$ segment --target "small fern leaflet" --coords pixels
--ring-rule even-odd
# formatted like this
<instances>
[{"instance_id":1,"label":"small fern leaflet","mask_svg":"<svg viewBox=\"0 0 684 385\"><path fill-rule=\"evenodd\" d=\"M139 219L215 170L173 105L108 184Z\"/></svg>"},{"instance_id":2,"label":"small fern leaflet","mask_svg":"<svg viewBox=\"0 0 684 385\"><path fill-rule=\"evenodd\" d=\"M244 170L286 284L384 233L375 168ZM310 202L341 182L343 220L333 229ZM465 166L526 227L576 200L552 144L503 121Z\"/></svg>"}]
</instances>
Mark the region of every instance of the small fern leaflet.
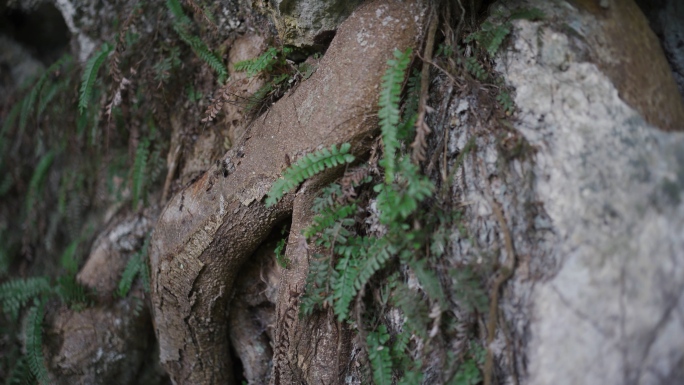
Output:
<instances>
[{"instance_id":1,"label":"small fern leaflet","mask_svg":"<svg viewBox=\"0 0 684 385\"><path fill-rule=\"evenodd\" d=\"M399 147L397 128L400 118L399 104L402 84L404 80L406 68L410 62L412 50L408 49L405 53L395 49L394 54L395 59L387 61L389 67L382 78L382 82L380 96L378 104L380 108L378 112L379 121L382 134L384 149L384 156L381 165L385 167L385 177L386 183L391 183L394 179L396 157L395 153Z\"/></svg>"},{"instance_id":2,"label":"small fern leaflet","mask_svg":"<svg viewBox=\"0 0 684 385\"><path fill-rule=\"evenodd\" d=\"M113 47L109 44L105 42L99 51L95 53L95 55L88 60L82 78L79 96L78 110L82 114L87 110L89 102L91 98L93 88L99 69L104 62L106 58L112 50Z\"/></svg>"},{"instance_id":3,"label":"small fern leaflet","mask_svg":"<svg viewBox=\"0 0 684 385\"><path fill-rule=\"evenodd\" d=\"M26 320L25 339L28 364L30 371L33 374L40 384L46 384L49 380L49 376L45 364L42 348L42 324L44 315L43 302L36 300L34 305L28 312Z\"/></svg>"},{"instance_id":4,"label":"small fern leaflet","mask_svg":"<svg viewBox=\"0 0 684 385\"><path fill-rule=\"evenodd\" d=\"M369 333L367 339L368 351L368 355L373 371L373 378L376 385L388 385L392 384L392 364L390 354L390 349L385 345L390 338L385 325L380 325L377 330L377 331Z\"/></svg>"},{"instance_id":5,"label":"small fern leaflet","mask_svg":"<svg viewBox=\"0 0 684 385\"><path fill-rule=\"evenodd\" d=\"M275 204L288 192L295 188L306 179L311 177L321 172L327 168L331 168L346 163L350 163L354 161L354 156L349 153L351 146L349 143L344 143L338 148L333 144L329 149L327 148L308 154L283 172L283 178L277 180L271 187L266 200L266 206L269 207Z\"/></svg>"}]
</instances>

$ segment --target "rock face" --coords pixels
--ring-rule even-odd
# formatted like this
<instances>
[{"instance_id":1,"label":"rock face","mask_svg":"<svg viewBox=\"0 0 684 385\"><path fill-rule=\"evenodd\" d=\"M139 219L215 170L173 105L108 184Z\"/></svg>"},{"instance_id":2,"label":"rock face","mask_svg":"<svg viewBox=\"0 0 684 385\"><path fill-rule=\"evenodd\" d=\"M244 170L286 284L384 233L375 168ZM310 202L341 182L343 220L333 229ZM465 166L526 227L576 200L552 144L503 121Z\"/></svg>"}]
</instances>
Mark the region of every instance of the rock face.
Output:
<instances>
[{"instance_id":1,"label":"rock face","mask_svg":"<svg viewBox=\"0 0 684 385\"><path fill-rule=\"evenodd\" d=\"M567 384L590 383L613 384L656 384L679 383L684 379L684 295L684 134L660 131L646 122L641 114L621 100L614 81L595 65L582 60L569 36L551 29L542 22L517 21L512 46L501 62L500 69L509 83L516 88L515 102L520 110L516 128L537 151L535 161L535 189L552 223L554 238L550 252L558 262L558 272L550 279L537 283L531 294L533 312L529 329L528 364L530 384ZM543 8L549 18L572 20L580 15L570 8L551 7L541 1L527 1L521 6Z\"/></svg>"},{"instance_id":2,"label":"rock face","mask_svg":"<svg viewBox=\"0 0 684 385\"><path fill-rule=\"evenodd\" d=\"M303 0L271 0L261 7L271 14L283 44L299 46L312 46L324 44L331 39L340 23L346 19L363 0L325 0L321 1Z\"/></svg>"}]
</instances>

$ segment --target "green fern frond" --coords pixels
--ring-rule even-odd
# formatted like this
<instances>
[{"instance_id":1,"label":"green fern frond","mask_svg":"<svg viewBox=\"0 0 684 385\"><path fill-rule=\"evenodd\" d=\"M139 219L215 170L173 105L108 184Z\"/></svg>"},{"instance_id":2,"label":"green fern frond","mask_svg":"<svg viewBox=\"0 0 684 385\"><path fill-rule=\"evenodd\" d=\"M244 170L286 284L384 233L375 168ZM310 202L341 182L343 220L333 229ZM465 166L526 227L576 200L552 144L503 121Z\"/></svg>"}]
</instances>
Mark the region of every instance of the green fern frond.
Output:
<instances>
[{"instance_id":1,"label":"green fern frond","mask_svg":"<svg viewBox=\"0 0 684 385\"><path fill-rule=\"evenodd\" d=\"M23 100L22 105L20 118L19 123L19 129L23 132L26 126L30 113L32 110L38 95L38 91L42 83L43 78L41 77L39 81L36 84L31 90L27 97Z\"/></svg>"},{"instance_id":2,"label":"green fern frond","mask_svg":"<svg viewBox=\"0 0 684 385\"><path fill-rule=\"evenodd\" d=\"M351 258L351 256L340 259L336 268L336 280L333 288L334 308L336 314L339 320L344 320L348 318L349 306L357 294L377 271L383 268L385 265L397 251L397 245L389 241L386 237L376 239L372 239L364 250L355 251L366 257L358 260Z\"/></svg>"},{"instance_id":3,"label":"green fern frond","mask_svg":"<svg viewBox=\"0 0 684 385\"><path fill-rule=\"evenodd\" d=\"M126 297L132 286L134 280L139 273L140 273L144 289L148 293L150 289L149 284L149 275L146 261L148 250L150 236L148 234L140 250L130 257L120 279L116 294L122 298Z\"/></svg>"},{"instance_id":4,"label":"green fern frond","mask_svg":"<svg viewBox=\"0 0 684 385\"><path fill-rule=\"evenodd\" d=\"M79 101L78 105L79 111L82 115L87 110L90 99L91 100L93 88L98 72L100 68L111 51L113 47L105 41L99 51L94 54L87 62L82 78L79 96Z\"/></svg>"},{"instance_id":5,"label":"green fern frond","mask_svg":"<svg viewBox=\"0 0 684 385\"><path fill-rule=\"evenodd\" d=\"M314 213L318 213L322 212L325 208L332 207L336 202L336 197L342 196L342 189L340 185L336 183L332 183L322 188L321 194L315 198L312 206L312 210Z\"/></svg>"},{"instance_id":6,"label":"green fern frond","mask_svg":"<svg viewBox=\"0 0 684 385\"><path fill-rule=\"evenodd\" d=\"M76 239L69 244L62 254L60 258L60 265L66 270L68 274L75 274L78 269L78 262L75 257L76 251L81 239Z\"/></svg>"},{"instance_id":7,"label":"green fern frond","mask_svg":"<svg viewBox=\"0 0 684 385\"><path fill-rule=\"evenodd\" d=\"M373 377L375 385L388 385L392 384L392 364L390 354L390 349L385 345L389 340L389 335L385 325L380 325L376 331L369 333L367 339L368 351L368 355L373 371Z\"/></svg>"},{"instance_id":8,"label":"green fern frond","mask_svg":"<svg viewBox=\"0 0 684 385\"><path fill-rule=\"evenodd\" d=\"M348 318L349 307L357 292L354 288L354 281L358 272L358 261L350 257L344 257L339 260L334 273L335 280L332 284L334 309L334 312L337 316L339 321L342 322Z\"/></svg>"},{"instance_id":9,"label":"green fern frond","mask_svg":"<svg viewBox=\"0 0 684 385\"><path fill-rule=\"evenodd\" d=\"M32 278L11 280L0 285L0 300L4 312L13 320L17 320L21 309L29 300L51 291L51 286L48 279L44 277L34 277Z\"/></svg>"},{"instance_id":10,"label":"green fern frond","mask_svg":"<svg viewBox=\"0 0 684 385\"><path fill-rule=\"evenodd\" d=\"M136 210L144 199L143 195L146 176L147 163L149 155L149 138L143 138L138 144L134 161L132 179L132 195L133 209Z\"/></svg>"},{"instance_id":11,"label":"green fern frond","mask_svg":"<svg viewBox=\"0 0 684 385\"><path fill-rule=\"evenodd\" d=\"M333 144L330 149L326 148L306 155L286 170L283 174L283 178L277 180L272 186L268 194L266 201L266 206L269 207L275 204L288 192L295 188L306 179L311 177L321 172L327 168L331 168L342 164L354 162L355 157L349 153L352 146L348 143L344 143L338 148Z\"/></svg>"},{"instance_id":12,"label":"green fern frond","mask_svg":"<svg viewBox=\"0 0 684 385\"><path fill-rule=\"evenodd\" d=\"M18 115L22 108L24 102L19 102L14 105L7 116L5 117L2 128L0 132L0 136L3 140L3 144L0 144L1 147L5 143L4 136L14 124Z\"/></svg>"},{"instance_id":13,"label":"green fern frond","mask_svg":"<svg viewBox=\"0 0 684 385\"><path fill-rule=\"evenodd\" d=\"M374 242L368 250L367 257L360 266L358 274L354 281L354 289L357 291L362 289L370 279L378 270L382 269L385 265L397 251L397 244L388 241L386 237L385 238L381 238Z\"/></svg>"},{"instance_id":14,"label":"green fern frond","mask_svg":"<svg viewBox=\"0 0 684 385\"><path fill-rule=\"evenodd\" d=\"M507 114L509 115L513 113L515 109L515 106L513 102L509 92L505 90L502 89L497 96L496 99Z\"/></svg>"},{"instance_id":15,"label":"green fern frond","mask_svg":"<svg viewBox=\"0 0 684 385\"><path fill-rule=\"evenodd\" d=\"M349 205L344 205L333 208L329 208L314 217L313 222L310 226L303 230L302 234L307 238L311 238L312 237L324 229L333 225L333 223L341 219L346 218L354 214L357 210L357 207L354 203Z\"/></svg>"},{"instance_id":16,"label":"green fern frond","mask_svg":"<svg viewBox=\"0 0 684 385\"><path fill-rule=\"evenodd\" d=\"M407 371L404 374L404 375L396 385L407 385L422 384L424 376L422 371L420 367L416 368L418 369Z\"/></svg>"},{"instance_id":17,"label":"green fern frond","mask_svg":"<svg viewBox=\"0 0 684 385\"><path fill-rule=\"evenodd\" d=\"M118 297L125 298L132 286L133 281L137 275L141 271L142 263L139 252L131 256L122 274L118 287L117 292Z\"/></svg>"},{"instance_id":18,"label":"green fern frond","mask_svg":"<svg viewBox=\"0 0 684 385\"><path fill-rule=\"evenodd\" d=\"M385 179L386 183L390 183L394 180L396 151L399 147L399 143L397 129L400 117L399 105L401 89L405 76L406 69L411 61L412 49L407 49L404 53L396 49L393 54L395 58L388 61L387 63L389 67L383 76L379 100L378 104L380 108L378 112L379 122L382 134L384 150L384 157L381 164L385 169Z\"/></svg>"},{"instance_id":19,"label":"green fern frond","mask_svg":"<svg viewBox=\"0 0 684 385\"><path fill-rule=\"evenodd\" d=\"M427 261L423 260L417 261L413 260L409 262L409 264L418 279L418 280L430 299L436 301L440 304L442 309L446 309L448 305L446 301L446 296L443 290L439 279L432 270L431 271L427 265Z\"/></svg>"},{"instance_id":20,"label":"green fern frond","mask_svg":"<svg viewBox=\"0 0 684 385\"><path fill-rule=\"evenodd\" d=\"M336 243L334 250L335 254L347 258L352 258L359 259L363 256L365 256L366 250L375 242L375 238L363 237L354 237L350 238L346 244L342 244Z\"/></svg>"},{"instance_id":21,"label":"green fern frond","mask_svg":"<svg viewBox=\"0 0 684 385\"><path fill-rule=\"evenodd\" d=\"M287 239L284 238L279 240L274 251L275 257L277 262L281 267L286 269L289 268L289 261L285 256L285 248L287 243Z\"/></svg>"},{"instance_id":22,"label":"green fern frond","mask_svg":"<svg viewBox=\"0 0 684 385\"><path fill-rule=\"evenodd\" d=\"M265 52L256 58L237 62L234 67L236 71L243 72L247 72L247 76L251 77L255 76L263 71L271 71L274 65L278 63L280 52L276 47L269 47Z\"/></svg>"},{"instance_id":23,"label":"green fern frond","mask_svg":"<svg viewBox=\"0 0 684 385\"><path fill-rule=\"evenodd\" d=\"M431 319L429 317L429 309L427 304L422 295L415 290L410 289L405 283L398 283L392 295L392 301L395 306L403 311L405 318L404 330L417 335L424 339L428 337L428 330Z\"/></svg>"},{"instance_id":24,"label":"green fern frond","mask_svg":"<svg viewBox=\"0 0 684 385\"><path fill-rule=\"evenodd\" d=\"M51 166L55 156L55 151L50 149L40 160L35 168L29 184L26 201L26 212L29 212L34 209L35 198L39 195L39 191L50 167Z\"/></svg>"},{"instance_id":25,"label":"green fern frond","mask_svg":"<svg viewBox=\"0 0 684 385\"><path fill-rule=\"evenodd\" d=\"M411 138L414 134L415 130L415 124L417 116L418 105L420 96L421 78L421 73L416 69L414 69L407 82L407 88L406 97L403 106L402 120L398 127L398 139L403 140Z\"/></svg>"},{"instance_id":26,"label":"green fern frond","mask_svg":"<svg viewBox=\"0 0 684 385\"><path fill-rule=\"evenodd\" d=\"M460 365L451 383L455 385L476 385L482 383L482 374L475 360L471 359L468 359Z\"/></svg>"},{"instance_id":27,"label":"green fern frond","mask_svg":"<svg viewBox=\"0 0 684 385\"><path fill-rule=\"evenodd\" d=\"M179 1L177 0L167 0L167 7L172 14L178 22L186 24L191 24L191 19L185 14Z\"/></svg>"},{"instance_id":28,"label":"green fern frond","mask_svg":"<svg viewBox=\"0 0 684 385\"><path fill-rule=\"evenodd\" d=\"M34 306L32 306L27 313L25 334L26 354L29 368L31 373L33 374L40 384L46 384L49 380L49 375L46 367L42 347L42 324L44 315L43 302L36 299Z\"/></svg>"},{"instance_id":29,"label":"green fern frond","mask_svg":"<svg viewBox=\"0 0 684 385\"><path fill-rule=\"evenodd\" d=\"M21 385L28 384L33 379L28 365L28 361L26 356L20 355L11 368L9 372L5 381L5 385Z\"/></svg>"},{"instance_id":30,"label":"green fern frond","mask_svg":"<svg viewBox=\"0 0 684 385\"><path fill-rule=\"evenodd\" d=\"M236 71L243 72L247 72L247 77L253 77L263 72L264 73L272 72L276 66L285 65L286 61L286 55L292 52L292 48L284 47L280 49L273 47L269 47L264 53L255 58L242 61L235 63L234 67ZM311 69L308 75L310 75L313 71Z\"/></svg>"},{"instance_id":31,"label":"green fern frond","mask_svg":"<svg viewBox=\"0 0 684 385\"><path fill-rule=\"evenodd\" d=\"M65 275L57 278L57 283L54 289L55 292L62 302L74 310L80 310L86 307L88 303L88 298L87 289L76 280L75 275Z\"/></svg>"},{"instance_id":32,"label":"green fern frond","mask_svg":"<svg viewBox=\"0 0 684 385\"><path fill-rule=\"evenodd\" d=\"M245 112L250 115L256 113L260 112L259 110L265 100L268 96L273 90L273 83L267 82L260 87L257 91L248 98L245 107Z\"/></svg>"},{"instance_id":33,"label":"green fern frond","mask_svg":"<svg viewBox=\"0 0 684 385\"><path fill-rule=\"evenodd\" d=\"M534 8L526 9L528 8L523 8L515 11L510 15L510 20L523 19L533 21L543 20L546 16L543 11L538 8Z\"/></svg>"},{"instance_id":34,"label":"green fern frond","mask_svg":"<svg viewBox=\"0 0 684 385\"><path fill-rule=\"evenodd\" d=\"M52 64L38 79L22 105L22 109L20 119L20 130L24 130L30 114L33 110L36 102L45 82L49 79L49 75L53 73L66 62L71 60L71 56L67 54Z\"/></svg>"},{"instance_id":35,"label":"green fern frond","mask_svg":"<svg viewBox=\"0 0 684 385\"><path fill-rule=\"evenodd\" d=\"M219 83L223 83L228 78L228 73L222 62L206 45L199 37L191 34L188 30L192 23L189 17L183 12L181 4L178 0L167 0L167 7L173 15L175 19L173 26L174 30L185 43L191 47L197 56L205 62L217 73Z\"/></svg>"},{"instance_id":36,"label":"green fern frond","mask_svg":"<svg viewBox=\"0 0 684 385\"><path fill-rule=\"evenodd\" d=\"M486 312L488 308L489 297L483 287L480 279L471 267L466 266L462 268L449 270L449 274L456 289L454 293L460 307L467 312L473 312L476 310L479 312Z\"/></svg>"},{"instance_id":37,"label":"green fern frond","mask_svg":"<svg viewBox=\"0 0 684 385\"><path fill-rule=\"evenodd\" d=\"M479 63L475 57L467 57L463 62L465 67L467 71L473 75L478 80L483 82L487 80L488 76L486 71L483 66Z\"/></svg>"},{"instance_id":38,"label":"green fern frond","mask_svg":"<svg viewBox=\"0 0 684 385\"><path fill-rule=\"evenodd\" d=\"M69 79L65 79L61 81L49 84L49 87L43 88L43 92L41 94L38 105L37 114L38 116L42 115L47 107L54 99L60 92L68 88L69 83Z\"/></svg>"},{"instance_id":39,"label":"green fern frond","mask_svg":"<svg viewBox=\"0 0 684 385\"><path fill-rule=\"evenodd\" d=\"M305 290L304 294L300 298L300 309L299 314L300 318L306 316L310 315L318 308L330 300L327 288L329 282L331 278L330 258L319 254L314 254L314 257L310 260L309 267L309 272L307 276Z\"/></svg>"},{"instance_id":40,"label":"green fern frond","mask_svg":"<svg viewBox=\"0 0 684 385\"><path fill-rule=\"evenodd\" d=\"M411 162L409 158L405 157L398 164L400 172L397 182L393 185L380 184L375 186L375 191L379 193L377 199L377 203L381 213L380 218L381 223L386 224L390 224L407 219L418 207L419 203L431 195L434 190L434 186L427 176L421 174L417 166Z\"/></svg>"}]
</instances>

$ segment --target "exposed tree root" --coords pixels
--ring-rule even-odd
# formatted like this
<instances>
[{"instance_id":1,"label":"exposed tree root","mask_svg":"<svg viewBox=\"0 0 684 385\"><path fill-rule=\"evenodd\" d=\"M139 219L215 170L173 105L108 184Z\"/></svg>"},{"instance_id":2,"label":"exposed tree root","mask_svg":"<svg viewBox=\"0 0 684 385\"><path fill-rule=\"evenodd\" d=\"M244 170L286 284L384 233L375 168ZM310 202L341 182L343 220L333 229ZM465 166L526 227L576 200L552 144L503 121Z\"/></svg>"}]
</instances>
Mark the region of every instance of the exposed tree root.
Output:
<instances>
[{"instance_id":1,"label":"exposed tree root","mask_svg":"<svg viewBox=\"0 0 684 385\"><path fill-rule=\"evenodd\" d=\"M289 215L297 198L291 193L275 206L266 208L262 200L270 187L286 166L286 162L322 146L350 142L355 153L364 154L369 148L375 126L366 117L373 114L378 96L378 85L386 64L394 49L414 48L419 39L425 11L418 1L408 2L376 2L360 7L340 28L317 72L294 92L277 102L266 116L256 122L241 144L230 151L198 180L173 197L161 215L151 242L150 256L155 327L160 346L161 361L176 384L232 384L226 316L235 278L241 266L277 223ZM299 366L277 364L273 378L301 378ZM330 372L327 361L337 357L321 357L321 367L310 369L311 373L323 370ZM321 322L306 323L314 328L337 326L323 316ZM304 286L294 286L285 277L280 287L290 287L296 297ZM288 350L287 361L293 363L308 362L302 357L292 357ZM316 373L310 380L317 378L334 378L325 373ZM279 310L290 303L281 296L278 304ZM306 204L300 201L296 207L306 208ZM315 191L309 190L303 196L309 196ZM306 274L306 268L295 272Z\"/></svg>"}]
</instances>

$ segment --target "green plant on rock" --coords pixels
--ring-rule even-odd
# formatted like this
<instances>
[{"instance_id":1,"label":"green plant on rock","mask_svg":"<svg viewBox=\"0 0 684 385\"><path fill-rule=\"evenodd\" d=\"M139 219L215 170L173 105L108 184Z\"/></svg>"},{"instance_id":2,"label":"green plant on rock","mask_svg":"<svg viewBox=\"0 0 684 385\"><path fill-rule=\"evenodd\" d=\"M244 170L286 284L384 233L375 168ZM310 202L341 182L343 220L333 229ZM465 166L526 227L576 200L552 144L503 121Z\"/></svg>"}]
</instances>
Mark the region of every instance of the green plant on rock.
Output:
<instances>
[{"instance_id":1,"label":"green plant on rock","mask_svg":"<svg viewBox=\"0 0 684 385\"><path fill-rule=\"evenodd\" d=\"M354 156L350 154L351 144L345 143L338 148L334 143L329 149L327 148L308 154L303 157L285 171L282 178L278 179L272 186L268 193L266 201L266 207L271 206L275 204L288 192L295 188L305 180L321 172L327 168L331 168L346 163L350 163L354 160Z\"/></svg>"},{"instance_id":2,"label":"green plant on rock","mask_svg":"<svg viewBox=\"0 0 684 385\"><path fill-rule=\"evenodd\" d=\"M210 50L200 38L192 34L190 30L192 23L191 19L185 14L179 1L177 0L167 0L167 7L170 12L174 16L173 29L186 44L190 46L197 56L209 65L217 73L219 83L223 83L228 78L228 72L224 65L218 56Z\"/></svg>"},{"instance_id":3,"label":"green plant on rock","mask_svg":"<svg viewBox=\"0 0 684 385\"><path fill-rule=\"evenodd\" d=\"M79 93L79 99L78 108L80 113L83 114L87 109L93 93L93 86L94 86L98 71L113 48L111 45L105 42L101 47L87 62L82 76L81 85Z\"/></svg>"}]
</instances>

